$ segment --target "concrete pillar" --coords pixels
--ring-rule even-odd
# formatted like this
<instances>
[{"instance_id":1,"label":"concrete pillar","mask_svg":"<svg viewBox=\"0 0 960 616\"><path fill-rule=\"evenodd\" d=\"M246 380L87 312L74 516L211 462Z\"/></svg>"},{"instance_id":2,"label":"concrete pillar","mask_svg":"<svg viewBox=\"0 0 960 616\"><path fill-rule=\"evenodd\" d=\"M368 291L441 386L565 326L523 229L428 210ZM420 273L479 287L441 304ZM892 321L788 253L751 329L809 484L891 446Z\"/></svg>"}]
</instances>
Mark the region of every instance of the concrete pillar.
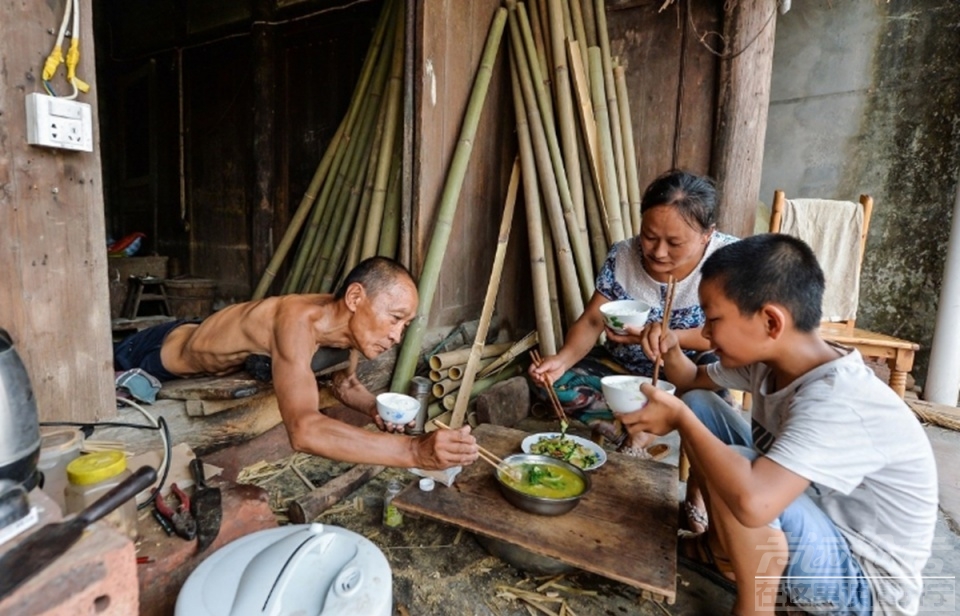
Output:
<instances>
[{"instance_id":1,"label":"concrete pillar","mask_svg":"<svg viewBox=\"0 0 960 616\"><path fill-rule=\"evenodd\" d=\"M929 367L923 396L927 401L956 407L960 393L960 311L960 178L958 178L957 189L949 243L944 267L943 278L938 306Z\"/></svg>"}]
</instances>

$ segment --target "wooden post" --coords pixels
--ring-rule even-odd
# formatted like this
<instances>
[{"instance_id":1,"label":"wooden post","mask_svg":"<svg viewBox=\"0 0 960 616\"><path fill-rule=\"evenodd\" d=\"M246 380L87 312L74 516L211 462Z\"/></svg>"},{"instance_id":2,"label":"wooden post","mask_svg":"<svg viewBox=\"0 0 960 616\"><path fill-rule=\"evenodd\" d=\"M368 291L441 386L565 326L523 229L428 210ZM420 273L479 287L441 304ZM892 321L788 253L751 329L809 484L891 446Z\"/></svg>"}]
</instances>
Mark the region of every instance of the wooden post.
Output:
<instances>
[{"instance_id":1,"label":"wooden post","mask_svg":"<svg viewBox=\"0 0 960 616\"><path fill-rule=\"evenodd\" d=\"M252 27L253 57L253 137L252 142L254 165L252 196L253 211L251 217L251 271L258 276L266 271L274 250L272 229L275 217L274 205L276 194L276 136L275 131L276 101L275 97L276 85L276 38L275 27L271 25L273 2L260 0L253 5L257 16Z\"/></svg>"},{"instance_id":2,"label":"wooden post","mask_svg":"<svg viewBox=\"0 0 960 616\"><path fill-rule=\"evenodd\" d=\"M774 45L776 5L775 0L743 0L733 4L724 14L724 36L726 41L720 65L717 118L712 161L712 175L717 181L720 195L718 225L720 230L742 237L753 234L760 185L764 142L767 123Z\"/></svg>"}]
</instances>

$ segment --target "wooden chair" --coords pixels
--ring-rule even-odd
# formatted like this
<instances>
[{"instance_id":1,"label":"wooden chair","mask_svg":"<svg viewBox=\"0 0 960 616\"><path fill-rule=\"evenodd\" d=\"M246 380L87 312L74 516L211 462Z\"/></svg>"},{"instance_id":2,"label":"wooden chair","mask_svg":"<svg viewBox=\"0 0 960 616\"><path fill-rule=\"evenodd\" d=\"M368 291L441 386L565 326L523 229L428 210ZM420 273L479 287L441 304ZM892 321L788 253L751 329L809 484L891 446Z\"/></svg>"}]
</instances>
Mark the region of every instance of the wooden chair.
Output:
<instances>
[{"instance_id":1,"label":"wooden chair","mask_svg":"<svg viewBox=\"0 0 960 616\"><path fill-rule=\"evenodd\" d=\"M821 323L821 335L827 340L858 349L865 358L879 358L886 362L890 370L889 385L900 397L904 398L907 374L912 370L915 353L919 348L918 344L883 334L860 329L855 326L857 302L853 301L853 314L831 315ZM857 280L862 265L873 204L872 198L867 195L860 195L860 209L850 202L814 200L795 200L788 202L783 191L777 190L774 195L769 228L770 232L779 233L783 226L783 220L788 208L792 208L791 215L798 217L809 216L814 208L834 205L861 219L859 237L849 237L850 242L859 242L859 257L855 264ZM817 248L822 238L804 237L801 232L795 235L810 244L820 261L824 264L823 250ZM827 289L848 288L835 282L832 286L830 267L825 267ZM852 291L858 294L860 289L857 283ZM853 229L858 225L852 224Z\"/></svg>"}]
</instances>

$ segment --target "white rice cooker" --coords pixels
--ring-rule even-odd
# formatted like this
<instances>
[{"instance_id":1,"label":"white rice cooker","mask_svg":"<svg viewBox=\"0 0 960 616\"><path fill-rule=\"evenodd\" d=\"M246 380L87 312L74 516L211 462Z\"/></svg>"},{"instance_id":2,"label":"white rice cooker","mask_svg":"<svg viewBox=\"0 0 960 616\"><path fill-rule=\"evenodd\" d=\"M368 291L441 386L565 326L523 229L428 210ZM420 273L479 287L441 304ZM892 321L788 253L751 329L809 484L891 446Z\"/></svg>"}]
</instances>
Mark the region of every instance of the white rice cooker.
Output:
<instances>
[{"instance_id":1,"label":"white rice cooker","mask_svg":"<svg viewBox=\"0 0 960 616\"><path fill-rule=\"evenodd\" d=\"M175 616L247 616L258 615L281 616L392 616L392 574L386 558L376 545L361 535L339 527L316 524L292 525L260 531L236 540L213 553L190 575L177 598Z\"/></svg>"}]
</instances>

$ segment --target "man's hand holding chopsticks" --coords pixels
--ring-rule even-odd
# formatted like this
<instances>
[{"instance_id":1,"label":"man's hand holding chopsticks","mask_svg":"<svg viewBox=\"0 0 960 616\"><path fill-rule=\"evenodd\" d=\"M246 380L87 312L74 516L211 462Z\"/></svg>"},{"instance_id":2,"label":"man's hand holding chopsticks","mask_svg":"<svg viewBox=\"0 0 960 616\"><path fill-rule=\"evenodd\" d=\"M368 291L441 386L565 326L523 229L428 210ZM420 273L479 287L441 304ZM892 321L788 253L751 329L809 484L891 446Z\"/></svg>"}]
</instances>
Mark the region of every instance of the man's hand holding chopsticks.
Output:
<instances>
[{"instance_id":1,"label":"man's hand holding chopsticks","mask_svg":"<svg viewBox=\"0 0 960 616\"><path fill-rule=\"evenodd\" d=\"M415 447L414 455L417 461L416 467L427 470L443 469L458 465L465 466L473 463L478 458L478 449L476 440L470 433L470 427L466 425L458 429L442 429L431 432L423 436L412 439L412 446Z\"/></svg>"}]
</instances>

